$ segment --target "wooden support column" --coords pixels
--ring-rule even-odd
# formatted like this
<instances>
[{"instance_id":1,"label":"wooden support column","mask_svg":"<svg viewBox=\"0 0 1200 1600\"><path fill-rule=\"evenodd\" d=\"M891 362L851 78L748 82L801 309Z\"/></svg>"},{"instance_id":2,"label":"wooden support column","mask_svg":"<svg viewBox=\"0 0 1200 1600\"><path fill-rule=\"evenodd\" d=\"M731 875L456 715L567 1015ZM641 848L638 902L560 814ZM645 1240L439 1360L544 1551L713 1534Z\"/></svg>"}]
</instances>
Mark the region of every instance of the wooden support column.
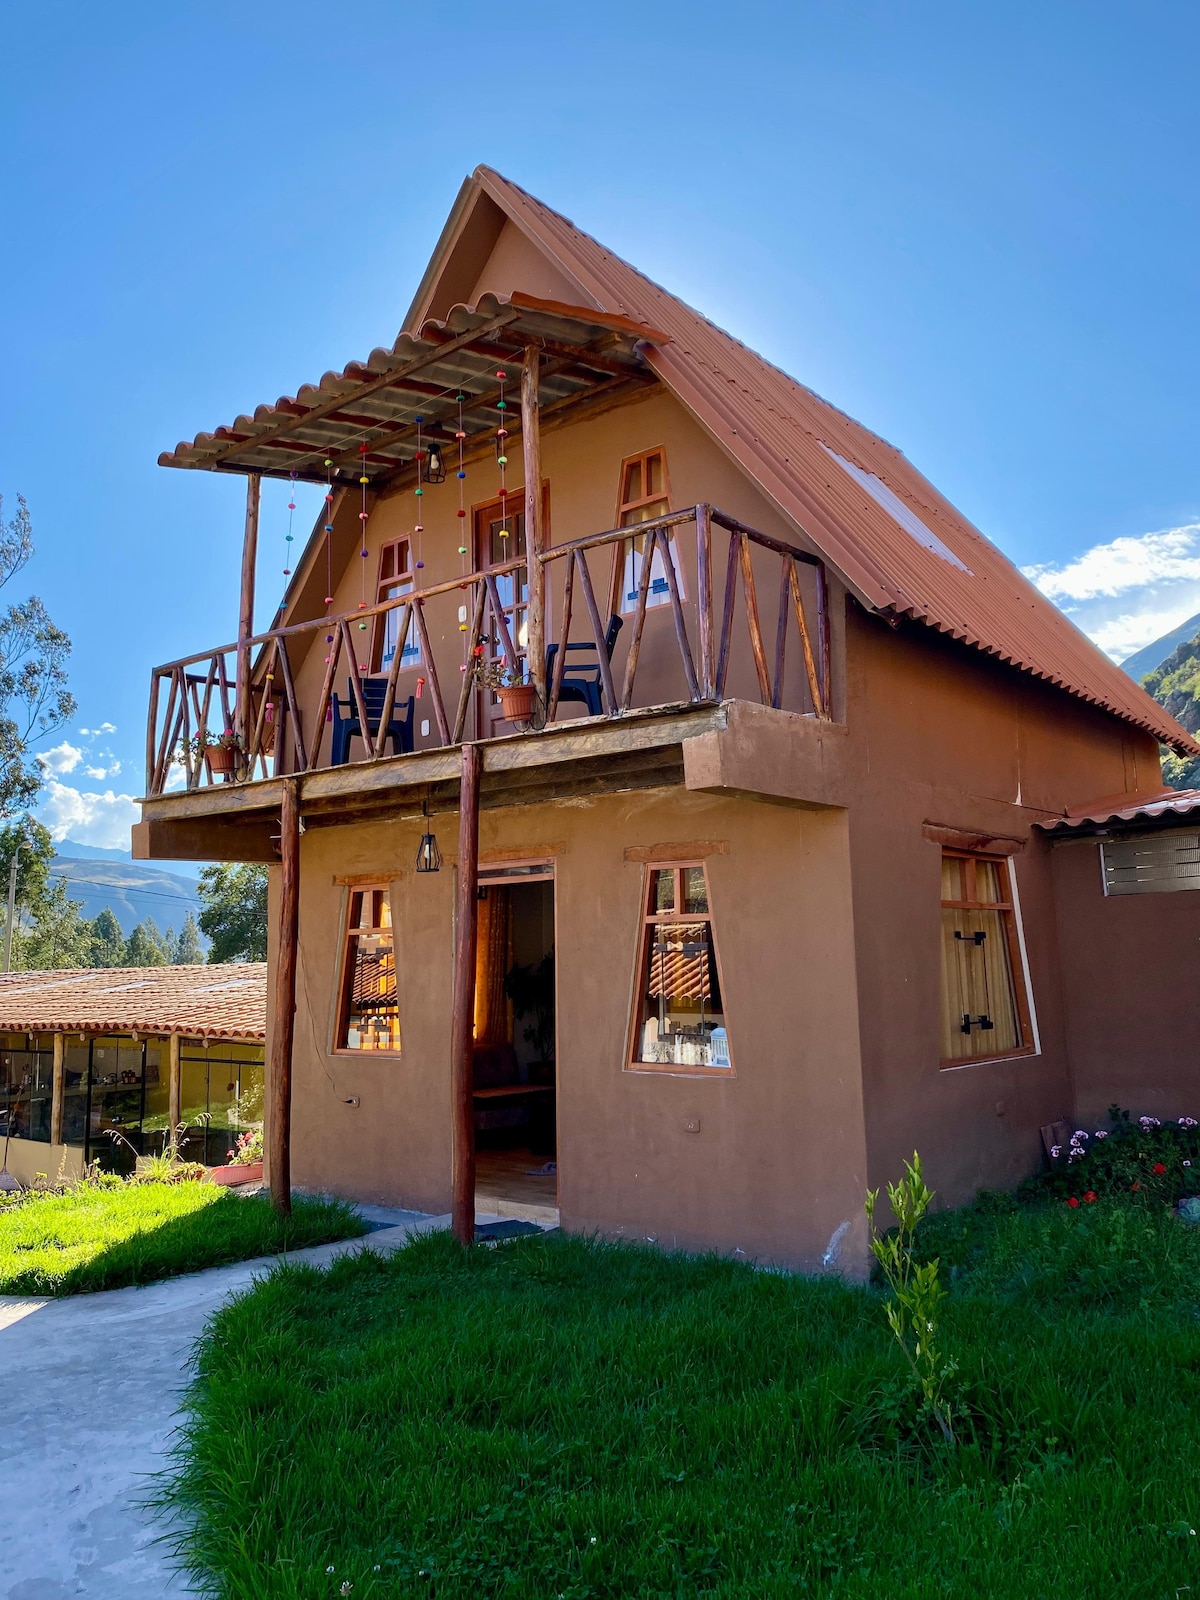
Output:
<instances>
[{"instance_id":1,"label":"wooden support column","mask_svg":"<svg viewBox=\"0 0 1200 1600\"><path fill-rule=\"evenodd\" d=\"M299 881L299 805L296 779L284 779L280 821L281 883L276 958L273 1022L270 1045L269 1072L270 1096L268 1107L268 1172L271 1201L275 1210L287 1216L291 1210L290 1139L292 1085L292 1059L296 993Z\"/></svg>"},{"instance_id":2,"label":"wooden support column","mask_svg":"<svg viewBox=\"0 0 1200 1600\"><path fill-rule=\"evenodd\" d=\"M178 1033L172 1033L169 1038L168 1097L168 1120L167 1143L174 1143L178 1137L178 1130L182 1120L181 1055L182 1038Z\"/></svg>"},{"instance_id":3,"label":"wooden support column","mask_svg":"<svg viewBox=\"0 0 1200 1600\"><path fill-rule=\"evenodd\" d=\"M481 759L478 744L462 745L457 896L453 984L451 1058L453 1173L452 1224L455 1235L465 1246L473 1242L475 1207L475 1147L473 1093L473 1038L476 970L478 869L478 823Z\"/></svg>"},{"instance_id":4,"label":"wooden support column","mask_svg":"<svg viewBox=\"0 0 1200 1600\"><path fill-rule=\"evenodd\" d=\"M248 748L251 731L250 702L251 653L249 641L252 636L255 592L255 577L261 482L257 473L247 475L247 491L241 577L236 675L235 730L240 737L243 752Z\"/></svg>"},{"instance_id":5,"label":"wooden support column","mask_svg":"<svg viewBox=\"0 0 1200 1600\"><path fill-rule=\"evenodd\" d=\"M525 494L525 530L527 550L528 594L528 632L527 655L530 679L536 687L538 725L544 722L546 707L545 567L539 558L545 548L540 442L539 387L540 348L533 343L526 345L522 373L521 399Z\"/></svg>"},{"instance_id":6,"label":"wooden support column","mask_svg":"<svg viewBox=\"0 0 1200 1600\"><path fill-rule=\"evenodd\" d=\"M61 1145L63 1140L65 1079L65 1035L57 1031L53 1037L52 1092L50 1123L50 1145Z\"/></svg>"}]
</instances>

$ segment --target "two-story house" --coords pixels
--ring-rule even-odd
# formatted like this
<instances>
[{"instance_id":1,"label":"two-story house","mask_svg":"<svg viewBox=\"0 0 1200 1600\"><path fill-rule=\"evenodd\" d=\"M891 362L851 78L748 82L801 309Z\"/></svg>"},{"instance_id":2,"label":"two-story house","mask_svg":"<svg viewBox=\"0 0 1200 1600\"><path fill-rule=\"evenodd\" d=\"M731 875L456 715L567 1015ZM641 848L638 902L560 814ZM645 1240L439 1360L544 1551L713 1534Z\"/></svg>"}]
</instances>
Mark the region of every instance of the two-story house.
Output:
<instances>
[{"instance_id":1,"label":"two-story house","mask_svg":"<svg viewBox=\"0 0 1200 1600\"><path fill-rule=\"evenodd\" d=\"M1190 751L1192 740L1060 613L894 449L718 328L499 174L482 167L464 185L395 344L162 456L164 465L244 474L249 488L239 639L154 671L139 856L264 861L272 864L267 1157L277 1194L298 1183L454 1215L464 1236L479 1205L556 1208L564 1225L795 1264L862 1263L862 1195L918 1147L945 1199L1016 1180L1039 1160L1039 1130L1074 1107L1048 838L1037 827L1100 795L1135 799L1160 793L1159 741ZM270 631L251 632L261 477L324 485L323 509ZM228 727L231 751L202 747Z\"/></svg>"}]
</instances>

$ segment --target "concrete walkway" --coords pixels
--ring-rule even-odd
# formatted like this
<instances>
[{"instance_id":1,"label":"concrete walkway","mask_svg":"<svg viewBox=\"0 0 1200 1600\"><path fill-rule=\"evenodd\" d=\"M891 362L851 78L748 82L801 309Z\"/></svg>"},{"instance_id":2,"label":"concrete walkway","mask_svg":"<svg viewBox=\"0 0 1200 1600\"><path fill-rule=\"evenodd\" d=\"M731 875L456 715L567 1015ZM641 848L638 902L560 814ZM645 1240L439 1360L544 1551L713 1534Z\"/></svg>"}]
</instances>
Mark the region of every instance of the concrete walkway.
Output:
<instances>
[{"instance_id":1,"label":"concrete walkway","mask_svg":"<svg viewBox=\"0 0 1200 1600\"><path fill-rule=\"evenodd\" d=\"M190 1380L189 1357L206 1321L217 1307L274 1263L260 1260L207 1270L150 1286L46 1301L0 1296L0 1597L4 1600L177 1600L197 1592L174 1570L168 1550L157 1541L164 1529L141 1504L153 1475L165 1468L182 1392ZM395 1250L414 1233L448 1225L448 1219L362 1207L377 1230L359 1239L294 1252L288 1259L320 1265L364 1247Z\"/></svg>"}]
</instances>

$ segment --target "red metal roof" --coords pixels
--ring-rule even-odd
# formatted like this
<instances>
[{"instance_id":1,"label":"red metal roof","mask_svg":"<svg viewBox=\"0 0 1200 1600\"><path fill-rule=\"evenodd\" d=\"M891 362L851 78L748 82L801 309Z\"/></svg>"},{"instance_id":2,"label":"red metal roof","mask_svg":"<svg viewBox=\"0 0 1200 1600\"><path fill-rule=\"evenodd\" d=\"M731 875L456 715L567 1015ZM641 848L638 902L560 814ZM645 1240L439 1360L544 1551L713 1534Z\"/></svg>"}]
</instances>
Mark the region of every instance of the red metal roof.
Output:
<instances>
[{"instance_id":1,"label":"red metal roof","mask_svg":"<svg viewBox=\"0 0 1200 1600\"><path fill-rule=\"evenodd\" d=\"M1145 822L1168 820L1174 815L1185 816L1200 811L1200 789L1166 790L1154 796L1129 804L1121 805L1124 796L1090 802L1086 805L1070 808L1063 817L1040 822L1036 825L1047 833L1079 831L1085 832L1097 826L1117 822Z\"/></svg>"},{"instance_id":2,"label":"red metal roof","mask_svg":"<svg viewBox=\"0 0 1200 1600\"><path fill-rule=\"evenodd\" d=\"M894 616L911 617L1103 708L1187 754L1200 749L1182 727L1064 616L893 447L720 329L548 207L488 167L478 167L460 199L455 218L471 203L472 189L489 197L596 307L666 332L671 342L645 350L649 366L870 607ZM439 250L452 244L452 217ZM910 513L897 521L897 498ZM433 281L438 255L424 283Z\"/></svg>"},{"instance_id":3,"label":"red metal roof","mask_svg":"<svg viewBox=\"0 0 1200 1600\"><path fill-rule=\"evenodd\" d=\"M177 1033L190 1038L234 1039L258 1042L266 1038L267 963L29 971L0 975L0 1031L33 1032Z\"/></svg>"}]
</instances>

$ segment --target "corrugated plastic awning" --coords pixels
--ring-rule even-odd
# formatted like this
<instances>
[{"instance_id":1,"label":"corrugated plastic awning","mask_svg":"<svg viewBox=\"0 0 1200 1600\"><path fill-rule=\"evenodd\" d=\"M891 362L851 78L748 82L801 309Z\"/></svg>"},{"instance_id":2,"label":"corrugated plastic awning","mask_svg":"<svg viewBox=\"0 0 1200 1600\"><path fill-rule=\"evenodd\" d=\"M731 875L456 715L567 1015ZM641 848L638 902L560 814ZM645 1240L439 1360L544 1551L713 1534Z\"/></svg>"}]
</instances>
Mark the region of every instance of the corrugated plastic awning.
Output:
<instances>
[{"instance_id":1,"label":"corrugated plastic awning","mask_svg":"<svg viewBox=\"0 0 1200 1600\"><path fill-rule=\"evenodd\" d=\"M267 963L249 963L120 969L42 970L0 975L0 1032L75 1032L180 1034L186 1037L262 1042L266 1036Z\"/></svg>"},{"instance_id":2,"label":"corrugated plastic awning","mask_svg":"<svg viewBox=\"0 0 1200 1600\"><path fill-rule=\"evenodd\" d=\"M459 417L459 394L467 443L496 431L498 398L507 393L514 428L518 427L521 366L526 345L534 342L544 353L539 389L543 411L635 379L654 381L641 353L642 342L668 343L667 335L627 316L516 294L507 296L483 295L475 305L455 305L442 320L426 319L418 332L402 332L394 344L273 402L159 456L159 465L235 472L322 482L350 471L377 484L412 463L418 446L418 417L424 444L436 437L444 452L452 444Z\"/></svg>"},{"instance_id":3,"label":"corrugated plastic awning","mask_svg":"<svg viewBox=\"0 0 1200 1600\"><path fill-rule=\"evenodd\" d=\"M1083 835L1120 824L1157 824L1170 823L1180 818L1200 821L1200 789L1165 790L1156 795L1129 804L1127 796L1112 797L1072 808L1062 817L1040 822L1036 826L1050 835Z\"/></svg>"}]
</instances>

